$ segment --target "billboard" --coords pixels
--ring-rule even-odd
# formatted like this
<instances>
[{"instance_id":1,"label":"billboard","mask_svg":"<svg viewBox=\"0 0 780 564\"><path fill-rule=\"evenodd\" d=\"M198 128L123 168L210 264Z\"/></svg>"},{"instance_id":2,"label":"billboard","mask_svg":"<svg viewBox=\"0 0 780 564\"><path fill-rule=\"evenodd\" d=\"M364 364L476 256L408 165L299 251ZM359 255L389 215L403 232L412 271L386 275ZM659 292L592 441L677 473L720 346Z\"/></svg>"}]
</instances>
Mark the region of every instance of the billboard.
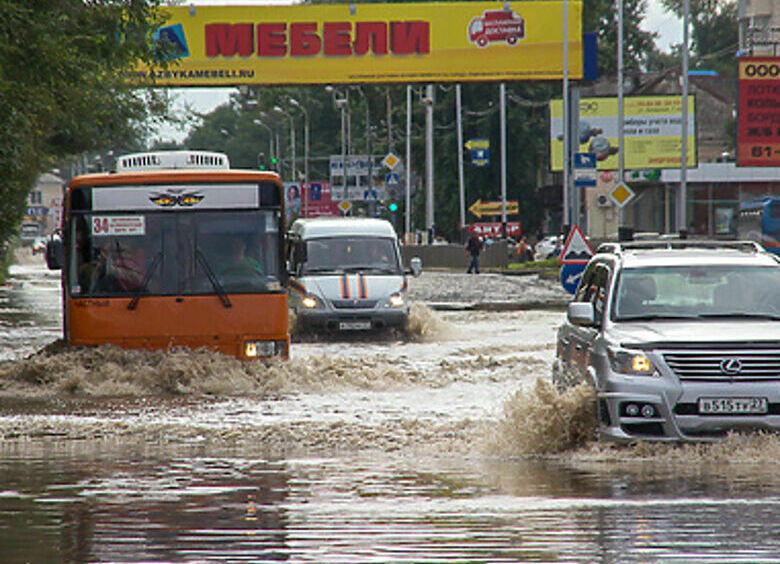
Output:
<instances>
[{"instance_id":1,"label":"billboard","mask_svg":"<svg viewBox=\"0 0 780 564\"><path fill-rule=\"evenodd\" d=\"M624 96L624 169L679 168L681 160L681 131L682 103L681 96L654 95L650 96ZM597 160L597 168L601 170L619 170L618 154L618 97L596 97L580 99L580 113L579 144L575 151L595 153ZM550 104L550 160L552 170L562 171L563 155L563 100L553 100ZM695 128L695 97L690 95L688 101L688 119L687 162L689 167L697 167L697 152Z\"/></svg>"},{"instance_id":2,"label":"billboard","mask_svg":"<svg viewBox=\"0 0 780 564\"><path fill-rule=\"evenodd\" d=\"M436 2L432 3L222 6L181 6L164 8L171 18L155 33L155 40L165 40L169 69L163 70L140 66L126 74L130 80L152 79L159 86L205 86L249 84L281 85L292 84L446 82L533 79L556 79L562 77L563 2ZM582 2L568 1L569 77L581 79L583 63L581 20Z\"/></svg>"},{"instance_id":3,"label":"billboard","mask_svg":"<svg viewBox=\"0 0 780 564\"><path fill-rule=\"evenodd\" d=\"M737 126L737 149L736 162L737 166L780 166L780 57L740 57L738 61Z\"/></svg>"}]
</instances>

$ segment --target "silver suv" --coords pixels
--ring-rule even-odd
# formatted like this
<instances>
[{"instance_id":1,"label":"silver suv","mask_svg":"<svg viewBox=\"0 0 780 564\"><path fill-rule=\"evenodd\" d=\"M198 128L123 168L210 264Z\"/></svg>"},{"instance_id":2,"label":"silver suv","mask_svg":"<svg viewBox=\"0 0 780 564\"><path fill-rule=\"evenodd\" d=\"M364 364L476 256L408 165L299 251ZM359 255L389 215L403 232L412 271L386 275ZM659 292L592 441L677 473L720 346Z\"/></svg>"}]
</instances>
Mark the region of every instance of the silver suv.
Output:
<instances>
[{"instance_id":1,"label":"silver suv","mask_svg":"<svg viewBox=\"0 0 780 564\"><path fill-rule=\"evenodd\" d=\"M754 243L681 240L604 243L587 265L558 334L556 358L553 365L553 381L560 391L583 380L593 385L597 394L600 437L620 441L649 440L715 440L734 430L780 430L780 261Z\"/></svg>"}]
</instances>

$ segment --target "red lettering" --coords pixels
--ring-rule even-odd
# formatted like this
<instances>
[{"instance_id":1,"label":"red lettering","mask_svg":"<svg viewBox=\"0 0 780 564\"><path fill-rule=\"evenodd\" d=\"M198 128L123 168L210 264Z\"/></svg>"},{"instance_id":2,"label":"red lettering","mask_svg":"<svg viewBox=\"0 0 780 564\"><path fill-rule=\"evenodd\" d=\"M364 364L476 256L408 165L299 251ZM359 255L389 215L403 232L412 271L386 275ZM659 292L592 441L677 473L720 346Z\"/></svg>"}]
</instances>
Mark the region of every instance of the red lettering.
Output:
<instances>
[{"instance_id":1,"label":"red lettering","mask_svg":"<svg viewBox=\"0 0 780 564\"><path fill-rule=\"evenodd\" d=\"M291 56L312 56L318 54L321 50L322 46L322 42L320 38L317 34L317 23L290 23L290 37L289 39Z\"/></svg>"},{"instance_id":2,"label":"red lettering","mask_svg":"<svg viewBox=\"0 0 780 564\"><path fill-rule=\"evenodd\" d=\"M354 43L354 53L357 55L364 55L370 50L377 55L388 55L388 38L387 23L383 22L358 22L356 25L356 35Z\"/></svg>"},{"instance_id":3,"label":"red lettering","mask_svg":"<svg viewBox=\"0 0 780 564\"><path fill-rule=\"evenodd\" d=\"M253 49L252 24L231 24L217 23L205 25L206 57L215 57L219 55L231 57L238 53L239 56L246 57L252 54Z\"/></svg>"},{"instance_id":4,"label":"red lettering","mask_svg":"<svg viewBox=\"0 0 780 564\"><path fill-rule=\"evenodd\" d=\"M287 52L286 37L286 23L262 23L257 25L257 55L260 56L276 57L285 56Z\"/></svg>"},{"instance_id":5,"label":"red lettering","mask_svg":"<svg viewBox=\"0 0 780 564\"><path fill-rule=\"evenodd\" d=\"M324 48L324 54L327 56L347 56L352 54L351 39L351 26L350 22L327 22L323 24Z\"/></svg>"},{"instance_id":6,"label":"red lettering","mask_svg":"<svg viewBox=\"0 0 780 564\"><path fill-rule=\"evenodd\" d=\"M403 55L404 54L428 54L430 50L429 23L424 21L406 21L404 22L391 22L390 27L390 47L393 54Z\"/></svg>"}]
</instances>

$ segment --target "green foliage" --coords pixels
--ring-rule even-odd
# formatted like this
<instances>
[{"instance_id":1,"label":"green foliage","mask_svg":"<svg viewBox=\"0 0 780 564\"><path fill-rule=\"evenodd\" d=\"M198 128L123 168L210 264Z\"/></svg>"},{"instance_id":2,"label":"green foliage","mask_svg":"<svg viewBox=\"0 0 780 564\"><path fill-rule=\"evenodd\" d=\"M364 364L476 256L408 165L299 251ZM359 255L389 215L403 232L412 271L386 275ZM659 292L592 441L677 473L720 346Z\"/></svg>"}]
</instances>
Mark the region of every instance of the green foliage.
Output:
<instances>
[{"instance_id":1,"label":"green foliage","mask_svg":"<svg viewBox=\"0 0 780 564\"><path fill-rule=\"evenodd\" d=\"M738 46L738 3L734 0L689 0L689 20L691 25L690 40L689 69L715 70L721 76L735 76L735 56ZM683 13L683 0L660 0L664 6L681 18ZM676 65L681 59L681 44L675 50Z\"/></svg>"},{"instance_id":2,"label":"green foliage","mask_svg":"<svg viewBox=\"0 0 780 564\"><path fill-rule=\"evenodd\" d=\"M158 7L158 0L137 1L123 0L0 0L0 128L3 132L0 143L0 242L6 241L15 230L25 205L26 196L38 175L58 159L111 144L132 144L142 135L141 124L150 113L163 107L155 95L133 89L122 79L120 71L137 61L150 61L151 31L163 16Z\"/></svg>"}]
</instances>

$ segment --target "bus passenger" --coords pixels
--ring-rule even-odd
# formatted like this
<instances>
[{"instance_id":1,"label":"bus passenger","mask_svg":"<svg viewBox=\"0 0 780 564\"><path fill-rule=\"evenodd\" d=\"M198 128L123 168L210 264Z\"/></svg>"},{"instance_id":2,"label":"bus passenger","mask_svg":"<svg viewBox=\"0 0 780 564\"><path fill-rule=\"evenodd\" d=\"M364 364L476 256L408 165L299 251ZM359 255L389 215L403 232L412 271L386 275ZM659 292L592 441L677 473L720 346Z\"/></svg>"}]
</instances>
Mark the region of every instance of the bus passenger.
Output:
<instances>
[{"instance_id":1,"label":"bus passenger","mask_svg":"<svg viewBox=\"0 0 780 564\"><path fill-rule=\"evenodd\" d=\"M126 237L122 242L114 238L100 252L100 260L93 286L94 290L109 292L130 292L139 289L143 284L146 274L146 254L140 239L136 237Z\"/></svg>"},{"instance_id":2,"label":"bus passenger","mask_svg":"<svg viewBox=\"0 0 780 564\"><path fill-rule=\"evenodd\" d=\"M219 276L239 276L243 274L255 274L262 277L262 268L259 262L246 254L247 248L247 242L243 237L237 236L231 239L227 245L228 253L228 261L219 269Z\"/></svg>"}]
</instances>

